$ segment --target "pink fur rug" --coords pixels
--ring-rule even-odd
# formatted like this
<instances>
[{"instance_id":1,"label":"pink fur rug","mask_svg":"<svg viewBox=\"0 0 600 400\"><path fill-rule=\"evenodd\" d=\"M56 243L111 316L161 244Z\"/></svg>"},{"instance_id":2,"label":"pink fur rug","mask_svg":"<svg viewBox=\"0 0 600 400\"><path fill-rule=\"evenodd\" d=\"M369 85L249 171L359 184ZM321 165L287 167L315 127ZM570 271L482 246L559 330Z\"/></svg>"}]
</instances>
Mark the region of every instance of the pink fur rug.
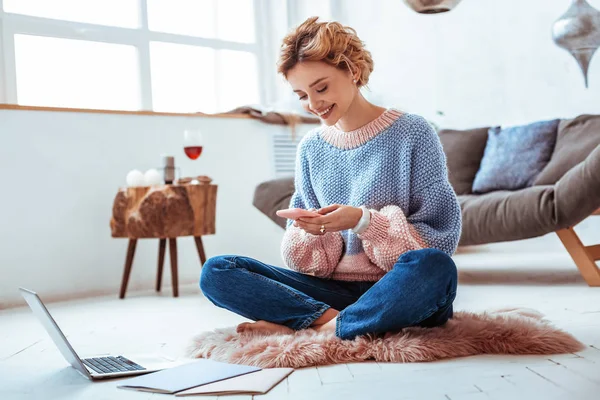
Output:
<instances>
[{"instance_id":1,"label":"pink fur rug","mask_svg":"<svg viewBox=\"0 0 600 400\"><path fill-rule=\"evenodd\" d=\"M308 328L291 334L270 335L254 333L237 334L234 327L198 334L186 354L195 358L209 358L217 361L256 366L264 368L283 367L297 368L311 366L364 361L369 359L384 362L420 362L482 354L555 354L581 351L585 346L571 335L550 325L539 312L529 309L506 309L481 313L457 312L443 327L429 328L410 327L400 332L377 337L370 335L359 337L353 340L342 340L331 334L320 334Z\"/></svg>"}]
</instances>

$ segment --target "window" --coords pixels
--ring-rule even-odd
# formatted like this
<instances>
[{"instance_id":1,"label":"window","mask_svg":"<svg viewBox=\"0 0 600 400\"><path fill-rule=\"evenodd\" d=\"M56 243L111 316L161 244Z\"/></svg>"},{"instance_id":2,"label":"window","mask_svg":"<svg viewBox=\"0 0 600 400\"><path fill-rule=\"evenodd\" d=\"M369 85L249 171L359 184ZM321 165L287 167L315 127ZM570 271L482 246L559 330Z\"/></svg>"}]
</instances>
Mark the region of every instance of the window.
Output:
<instances>
[{"instance_id":1,"label":"window","mask_svg":"<svg viewBox=\"0 0 600 400\"><path fill-rule=\"evenodd\" d=\"M254 16L253 1L238 0L148 0L148 28L153 31L217 39L236 42L251 43L255 42Z\"/></svg>"},{"instance_id":2,"label":"window","mask_svg":"<svg viewBox=\"0 0 600 400\"><path fill-rule=\"evenodd\" d=\"M136 28L140 26L140 21L138 0L26 0L4 0L4 12L60 20L89 23L109 26L129 28Z\"/></svg>"},{"instance_id":3,"label":"window","mask_svg":"<svg viewBox=\"0 0 600 400\"><path fill-rule=\"evenodd\" d=\"M238 100L242 100L242 104L247 104L256 103L255 99L258 99L258 87L256 78L257 72L256 58L251 54L247 52L228 50L222 50L217 53L217 63L219 71L217 85L219 87L221 104L224 109L236 108Z\"/></svg>"},{"instance_id":4,"label":"window","mask_svg":"<svg viewBox=\"0 0 600 400\"><path fill-rule=\"evenodd\" d=\"M148 28L153 31L200 37L215 38L216 26L216 0L148 0Z\"/></svg>"},{"instance_id":5,"label":"window","mask_svg":"<svg viewBox=\"0 0 600 400\"><path fill-rule=\"evenodd\" d=\"M172 112L222 112L244 105L261 103L264 97L260 84L265 50L256 28L262 24L262 0L0 0L0 60L0 85L0 102L24 105L129 110L150 110Z\"/></svg>"},{"instance_id":6,"label":"window","mask_svg":"<svg viewBox=\"0 0 600 400\"><path fill-rule=\"evenodd\" d=\"M152 76L151 80L155 111L176 111L191 112L201 110L208 113L216 112L217 93L214 86L215 66L215 50L210 48L158 42L151 42L150 47L150 55Z\"/></svg>"},{"instance_id":7,"label":"window","mask_svg":"<svg viewBox=\"0 0 600 400\"><path fill-rule=\"evenodd\" d=\"M15 38L15 55L17 94L20 104L80 108L135 110L141 108L139 84L139 70L137 49L133 46L17 34Z\"/></svg>"},{"instance_id":8,"label":"window","mask_svg":"<svg viewBox=\"0 0 600 400\"><path fill-rule=\"evenodd\" d=\"M255 56L248 52L229 50L216 50L207 48L156 42L151 42L150 47L152 78L152 90L154 97L154 110L159 111L178 111L191 112L199 110L211 113L220 110L231 110L241 105L258 103L259 94L257 80L258 73Z\"/></svg>"}]
</instances>

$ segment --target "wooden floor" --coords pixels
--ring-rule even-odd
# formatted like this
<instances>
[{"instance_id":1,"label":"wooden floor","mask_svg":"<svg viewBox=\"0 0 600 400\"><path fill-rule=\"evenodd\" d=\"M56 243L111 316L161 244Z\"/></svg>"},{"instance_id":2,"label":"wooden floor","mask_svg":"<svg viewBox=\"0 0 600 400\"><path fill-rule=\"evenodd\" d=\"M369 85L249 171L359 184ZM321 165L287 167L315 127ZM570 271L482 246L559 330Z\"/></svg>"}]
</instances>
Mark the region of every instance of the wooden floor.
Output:
<instances>
[{"instance_id":1,"label":"wooden floor","mask_svg":"<svg viewBox=\"0 0 600 400\"><path fill-rule=\"evenodd\" d=\"M268 399L437 399L468 400L493 399L600 399L600 288L587 287L566 253L559 247L551 248L555 252L517 249L508 244L459 251L454 258L461 272L455 310L476 310L506 306L528 306L543 312L555 325L572 333L588 346L582 353L551 356L478 356L430 363L388 364L374 362L299 369L265 396L253 396ZM169 290L159 295L150 292L129 294L126 300L117 300L118 283L115 283L115 296L49 304L49 309L78 352L83 356L113 352L143 353L154 352L179 357L193 335L202 331L234 325L245 320L224 310L217 309L204 298L196 286L181 287L179 299L172 298ZM69 367L39 323L26 308L0 311L0 400L32 399L157 399L164 395L117 389L115 380L99 383L91 383ZM237 399L251 399L251 396L226 396Z\"/></svg>"}]
</instances>

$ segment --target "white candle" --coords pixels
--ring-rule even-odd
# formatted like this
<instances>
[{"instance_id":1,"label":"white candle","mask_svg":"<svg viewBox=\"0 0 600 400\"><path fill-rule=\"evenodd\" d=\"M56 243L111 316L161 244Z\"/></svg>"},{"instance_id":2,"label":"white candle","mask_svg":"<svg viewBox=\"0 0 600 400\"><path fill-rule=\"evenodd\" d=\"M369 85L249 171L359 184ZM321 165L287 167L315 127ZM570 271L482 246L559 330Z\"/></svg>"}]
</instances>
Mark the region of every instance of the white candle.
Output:
<instances>
[{"instance_id":1,"label":"white candle","mask_svg":"<svg viewBox=\"0 0 600 400\"><path fill-rule=\"evenodd\" d=\"M137 170L131 170L127 175L126 179L127 185L131 187L144 186L145 184L145 179L144 175L141 171Z\"/></svg>"}]
</instances>

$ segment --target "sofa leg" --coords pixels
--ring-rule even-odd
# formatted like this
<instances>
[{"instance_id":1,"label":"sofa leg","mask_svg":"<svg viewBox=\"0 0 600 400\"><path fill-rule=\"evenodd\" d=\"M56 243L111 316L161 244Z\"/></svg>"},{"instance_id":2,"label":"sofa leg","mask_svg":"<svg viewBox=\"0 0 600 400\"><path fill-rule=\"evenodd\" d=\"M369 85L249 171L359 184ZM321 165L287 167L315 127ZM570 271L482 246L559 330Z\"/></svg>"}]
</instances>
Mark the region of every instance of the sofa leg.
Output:
<instances>
[{"instance_id":1,"label":"sofa leg","mask_svg":"<svg viewBox=\"0 0 600 400\"><path fill-rule=\"evenodd\" d=\"M600 245L584 246L576 233L572 227L555 231L574 261L581 274L589 286L600 287L600 270L594 261L600 260Z\"/></svg>"}]
</instances>

